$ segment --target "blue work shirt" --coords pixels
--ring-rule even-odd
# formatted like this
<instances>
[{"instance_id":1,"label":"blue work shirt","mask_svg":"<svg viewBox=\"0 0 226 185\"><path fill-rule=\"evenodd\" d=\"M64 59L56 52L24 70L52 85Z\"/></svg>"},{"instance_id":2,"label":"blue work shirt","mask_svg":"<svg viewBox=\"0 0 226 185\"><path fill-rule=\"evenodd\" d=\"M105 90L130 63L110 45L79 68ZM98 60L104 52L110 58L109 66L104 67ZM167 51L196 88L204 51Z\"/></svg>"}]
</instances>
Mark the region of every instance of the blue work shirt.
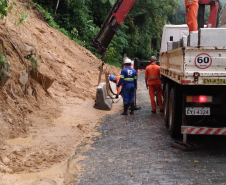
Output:
<instances>
[{"instance_id":1,"label":"blue work shirt","mask_svg":"<svg viewBox=\"0 0 226 185\"><path fill-rule=\"evenodd\" d=\"M118 82L117 87L121 87L120 86L122 83L122 88L125 87L132 87L136 88L137 86L137 73L135 69L134 71L134 69L130 67L127 67L122 69L119 84Z\"/></svg>"}]
</instances>

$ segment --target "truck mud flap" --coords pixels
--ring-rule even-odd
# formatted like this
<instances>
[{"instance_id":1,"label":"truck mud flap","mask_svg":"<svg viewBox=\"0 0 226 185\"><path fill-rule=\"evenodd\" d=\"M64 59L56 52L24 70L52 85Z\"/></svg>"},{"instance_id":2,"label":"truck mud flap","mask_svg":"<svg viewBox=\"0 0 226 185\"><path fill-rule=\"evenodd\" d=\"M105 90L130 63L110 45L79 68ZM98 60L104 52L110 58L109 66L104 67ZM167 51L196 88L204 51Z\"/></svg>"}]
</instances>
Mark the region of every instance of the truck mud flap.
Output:
<instances>
[{"instance_id":1,"label":"truck mud flap","mask_svg":"<svg viewBox=\"0 0 226 185\"><path fill-rule=\"evenodd\" d=\"M177 148L183 151L194 151L200 149L201 147L193 143L185 143L182 141L173 141L172 143L171 141L171 146L175 148Z\"/></svg>"}]
</instances>

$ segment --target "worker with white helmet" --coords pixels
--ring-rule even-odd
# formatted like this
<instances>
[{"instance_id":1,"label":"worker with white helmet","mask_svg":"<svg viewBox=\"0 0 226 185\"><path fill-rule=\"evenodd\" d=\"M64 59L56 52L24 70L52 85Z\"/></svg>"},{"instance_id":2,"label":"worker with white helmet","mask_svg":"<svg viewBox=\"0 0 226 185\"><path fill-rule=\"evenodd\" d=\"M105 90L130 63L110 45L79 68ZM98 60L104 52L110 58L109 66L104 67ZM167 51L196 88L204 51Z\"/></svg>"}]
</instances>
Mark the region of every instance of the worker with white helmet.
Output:
<instances>
[{"instance_id":1,"label":"worker with white helmet","mask_svg":"<svg viewBox=\"0 0 226 185\"><path fill-rule=\"evenodd\" d=\"M118 82L117 87L118 89L121 85L122 83L122 89L121 93L123 98L124 106L124 110L122 114L120 115L128 115L127 111L128 111L129 106L131 106L131 110L130 114L134 115L134 102L135 90L137 87L137 72L132 68L131 67L132 61L128 58L127 58L124 63L124 68L122 69L119 84Z\"/></svg>"}]
</instances>

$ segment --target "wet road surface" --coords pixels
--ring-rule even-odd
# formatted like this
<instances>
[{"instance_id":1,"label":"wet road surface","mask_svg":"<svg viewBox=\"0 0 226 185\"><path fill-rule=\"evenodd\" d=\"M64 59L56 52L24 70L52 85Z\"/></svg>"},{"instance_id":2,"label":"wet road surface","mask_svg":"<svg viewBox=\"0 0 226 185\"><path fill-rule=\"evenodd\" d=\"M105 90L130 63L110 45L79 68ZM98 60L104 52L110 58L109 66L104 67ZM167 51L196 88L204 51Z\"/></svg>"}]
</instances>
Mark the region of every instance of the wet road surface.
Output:
<instances>
[{"instance_id":1,"label":"wet road surface","mask_svg":"<svg viewBox=\"0 0 226 185\"><path fill-rule=\"evenodd\" d=\"M152 185L197 184L205 185L208 184L217 184L221 185L226 184L226 137L215 136L189 136L188 140L202 146L198 151L186 152L170 147L171 139L167 130L164 125L163 118L163 114L157 111L157 114L152 114L149 96L144 83L144 73L139 74L139 83L137 95L137 104L143 108L135 112L135 115L122 116L118 113L114 115L107 116L99 127L95 128L98 132L101 132L102 136L91 139L95 142L91 145L92 149L86 152L78 152L74 154L86 156L86 159L78 162L85 167L80 176L74 174L77 179L73 185L115 185L119 184L124 185ZM85 144L79 147L81 150Z\"/></svg>"}]
</instances>

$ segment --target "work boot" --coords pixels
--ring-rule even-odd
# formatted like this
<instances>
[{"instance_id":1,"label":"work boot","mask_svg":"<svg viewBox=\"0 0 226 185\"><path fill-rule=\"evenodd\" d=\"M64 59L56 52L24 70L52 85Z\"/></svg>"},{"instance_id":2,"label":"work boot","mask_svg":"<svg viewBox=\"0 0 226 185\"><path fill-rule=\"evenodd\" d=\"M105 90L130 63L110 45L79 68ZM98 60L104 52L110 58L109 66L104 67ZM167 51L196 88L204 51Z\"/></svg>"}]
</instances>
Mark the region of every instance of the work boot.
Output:
<instances>
[{"instance_id":1,"label":"work boot","mask_svg":"<svg viewBox=\"0 0 226 185\"><path fill-rule=\"evenodd\" d=\"M156 110L153 110L150 112L155 113L156 113Z\"/></svg>"},{"instance_id":2,"label":"work boot","mask_svg":"<svg viewBox=\"0 0 226 185\"><path fill-rule=\"evenodd\" d=\"M130 114L133 115L134 115L134 103L130 104L131 106L131 110Z\"/></svg>"},{"instance_id":3,"label":"work boot","mask_svg":"<svg viewBox=\"0 0 226 185\"><path fill-rule=\"evenodd\" d=\"M129 106L129 104L124 104L124 112L120 114L123 115L128 115L127 111Z\"/></svg>"}]
</instances>

